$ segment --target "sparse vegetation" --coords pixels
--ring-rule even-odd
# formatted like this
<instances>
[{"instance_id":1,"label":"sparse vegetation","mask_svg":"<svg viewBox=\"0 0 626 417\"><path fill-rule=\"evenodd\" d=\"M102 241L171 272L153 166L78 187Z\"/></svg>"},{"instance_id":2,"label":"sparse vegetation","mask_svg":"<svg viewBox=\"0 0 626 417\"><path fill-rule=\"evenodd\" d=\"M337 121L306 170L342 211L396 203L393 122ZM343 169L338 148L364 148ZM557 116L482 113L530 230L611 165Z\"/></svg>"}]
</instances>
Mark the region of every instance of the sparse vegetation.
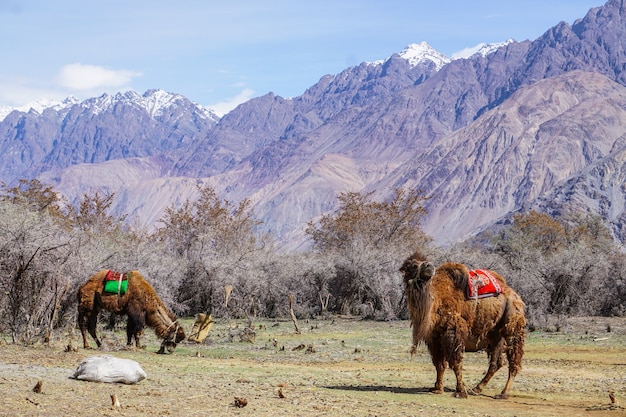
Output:
<instances>
[{"instance_id":1,"label":"sparse vegetation","mask_svg":"<svg viewBox=\"0 0 626 417\"><path fill-rule=\"evenodd\" d=\"M547 215L531 211L514 217L512 225L492 237L485 249L487 255L496 257L503 265L507 279L515 287L526 302L533 327L545 327L547 314L562 317L592 315L622 315L626 307L624 292L626 282L625 255L619 251L612 240L608 231L596 217L569 219L554 219Z\"/></svg>"},{"instance_id":2,"label":"sparse vegetation","mask_svg":"<svg viewBox=\"0 0 626 417\"><path fill-rule=\"evenodd\" d=\"M625 352L624 319L612 317L593 322L577 320L576 315L622 315L626 304L626 262L596 218L566 221L531 212L515 218L511 225L477 243L437 249L418 226L423 214L421 193L398 190L388 202L371 202L369 194L342 194L340 210L308 225L314 249L303 253L279 253L269 238L255 233L256 221L247 201L235 207L205 187L199 200L168 210L156 234L123 226L122 219L109 215L111 195L85 195L76 209L62 202L52 191L38 182L23 182L14 189L5 188L0 199L0 313L9 319L0 323L2 359L0 373L4 408L22 416L54 412L75 416L105 414L110 410L135 415L223 415L235 413L238 406L255 415L358 415L437 415L482 414L494 409L491 390L461 403L450 395L429 395L435 373L423 346L411 361L411 340L398 269L401 261L417 247L428 251L435 262L446 259L499 270L526 301L531 321L523 367L508 401L498 403L498 415L580 415L588 411L623 412L618 400L626 395L623 385L624 372L617 367ZM150 377L136 386L104 386L67 379L79 362L91 353L77 348L75 289L97 270L105 268L121 270L139 269L149 278L161 298L178 313L191 318L182 321L189 332L196 312L211 312L216 322L204 344L183 343L169 358L151 354L160 341L146 331L147 351L120 351L125 342L122 330L104 332L103 350L141 362ZM468 353L464 362L469 383L479 380L484 370L484 355ZM497 374L490 389L503 385ZM339 318L347 313L360 319ZM454 382L446 380L448 393ZM360 320L364 317L393 320Z\"/></svg>"},{"instance_id":3,"label":"sparse vegetation","mask_svg":"<svg viewBox=\"0 0 626 417\"><path fill-rule=\"evenodd\" d=\"M1 345L0 382L4 412L8 415L69 415L78 417L102 415L163 416L221 416L242 414L258 416L421 416L499 416L538 417L562 415L573 416L618 416L624 414L626 368L621 366L626 350L626 321L622 318L572 319L562 333L533 332L528 335L522 372L517 377L508 400L493 400L506 379L506 373L497 374L481 395L462 400L453 397L455 382L452 374L446 376L443 395L430 394L436 374L424 345L411 357L411 331L408 321L386 322L337 317L332 320L301 320L302 334L296 334L289 320L258 320L255 327L256 341L252 343L231 338L234 331L247 325L246 319L217 321L203 344L181 344L174 355L153 355L161 342L150 332L145 333L146 351L124 350L125 336L123 329L104 331L105 351L66 350L71 340L77 346L79 335L60 335L49 347L37 344L26 348L10 343ZM70 378L83 358L104 353L137 361L149 376L136 385L108 384L79 381ZM467 353L464 362L464 378L472 386L481 379L485 365L485 353ZM242 410L234 406L235 398L246 399L247 405ZM33 387L40 381L41 393L33 393ZM183 324L188 331L193 320L184 320ZM120 406L111 401L114 394ZM616 402L610 402L611 390ZM606 333L608 323L613 331Z\"/></svg>"},{"instance_id":4,"label":"sparse vegetation","mask_svg":"<svg viewBox=\"0 0 626 417\"><path fill-rule=\"evenodd\" d=\"M313 249L299 253L284 253L274 246L271 237L256 232L257 221L247 199L236 205L220 198L211 187L200 188L200 199L168 208L156 233L128 227L123 218L110 215L112 195L96 193L84 196L74 207L61 200L50 188L36 181L21 181L15 188L4 187L0 196L0 286L0 313L9 319L0 323L0 332L11 335L11 342L30 344L49 339L75 325L77 287L99 269L140 270L178 317L210 312L215 318L246 318L251 325L260 318L288 318L292 313L296 320L347 314L373 319L395 320L408 317L398 267L418 247L435 261L452 260L476 267L497 269L526 302L530 329L548 329L546 317L555 315L565 322L568 317L586 315L623 315L626 310L626 259L597 217L560 219L533 212L519 215L497 233L450 248L436 248L421 229L424 196L417 190L395 190L387 201L373 201L368 193L346 193L339 196L339 209L307 225Z\"/></svg>"}]
</instances>

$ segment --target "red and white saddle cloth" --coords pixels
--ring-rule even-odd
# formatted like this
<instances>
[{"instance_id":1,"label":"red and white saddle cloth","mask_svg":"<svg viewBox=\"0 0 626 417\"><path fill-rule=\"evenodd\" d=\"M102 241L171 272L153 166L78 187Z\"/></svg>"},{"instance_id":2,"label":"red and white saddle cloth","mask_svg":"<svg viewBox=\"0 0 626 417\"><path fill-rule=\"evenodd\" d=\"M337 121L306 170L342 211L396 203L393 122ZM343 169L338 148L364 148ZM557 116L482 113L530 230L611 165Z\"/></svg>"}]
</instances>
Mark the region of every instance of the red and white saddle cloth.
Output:
<instances>
[{"instance_id":1,"label":"red and white saddle cloth","mask_svg":"<svg viewBox=\"0 0 626 417\"><path fill-rule=\"evenodd\" d=\"M477 270L469 270L469 276L467 294L467 299L477 299L496 296L502 292L502 287L496 278L486 270L477 269Z\"/></svg>"}]
</instances>

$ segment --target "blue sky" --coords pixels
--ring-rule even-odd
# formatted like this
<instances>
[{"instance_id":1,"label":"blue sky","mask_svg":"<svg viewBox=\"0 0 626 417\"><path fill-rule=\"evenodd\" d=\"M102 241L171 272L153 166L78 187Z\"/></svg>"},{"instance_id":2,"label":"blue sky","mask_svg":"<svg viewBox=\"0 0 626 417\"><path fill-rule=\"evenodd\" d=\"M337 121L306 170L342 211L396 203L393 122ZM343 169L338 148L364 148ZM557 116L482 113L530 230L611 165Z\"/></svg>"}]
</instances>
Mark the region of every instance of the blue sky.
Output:
<instances>
[{"instance_id":1,"label":"blue sky","mask_svg":"<svg viewBox=\"0 0 626 417\"><path fill-rule=\"evenodd\" d=\"M119 91L134 90L141 93L154 88L181 94L202 105L224 113L243 101L271 92L284 97L298 96L326 74L334 74L362 62L383 59L411 44L425 41L446 56L483 42L494 43L512 38L519 41L535 39L560 21L570 23L586 14L589 9L604 4L603 0L475 0L402 1L358 0L232 0L228 1L198 0L95 0L0 0L0 106L21 106L38 99L62 99L70 95L82 99Z\"/></svg>"}]
</instances>

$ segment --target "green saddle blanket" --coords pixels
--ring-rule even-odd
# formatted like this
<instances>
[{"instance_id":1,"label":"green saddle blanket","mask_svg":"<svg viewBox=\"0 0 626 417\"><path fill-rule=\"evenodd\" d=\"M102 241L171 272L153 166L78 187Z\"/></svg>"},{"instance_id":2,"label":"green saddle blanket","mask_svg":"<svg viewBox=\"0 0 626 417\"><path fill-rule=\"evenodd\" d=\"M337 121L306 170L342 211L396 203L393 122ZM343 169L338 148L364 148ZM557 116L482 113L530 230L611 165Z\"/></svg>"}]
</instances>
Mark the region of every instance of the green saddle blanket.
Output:
<instances>
[{"instance_id":1,"label":"green saddle blanket","mask_svg":"<svg viewBox=\"0 0 626 417\"><path fill-rule=\"evenodd\" d=\"M128 288L128 279L130 274L126 272L126 274L109 270L105 278L104 287L104 293L125 294Z\"/></svg>"}]
</instances>

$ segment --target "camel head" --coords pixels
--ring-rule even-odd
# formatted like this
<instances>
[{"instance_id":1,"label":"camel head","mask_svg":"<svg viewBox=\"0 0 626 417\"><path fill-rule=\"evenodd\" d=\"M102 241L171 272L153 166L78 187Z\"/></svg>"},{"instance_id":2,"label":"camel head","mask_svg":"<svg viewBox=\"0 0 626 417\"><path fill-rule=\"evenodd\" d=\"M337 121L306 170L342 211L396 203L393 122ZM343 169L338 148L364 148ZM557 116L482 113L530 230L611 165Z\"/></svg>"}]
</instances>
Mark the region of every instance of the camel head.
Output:
<instances>
[{"instance_id":1,"label":"camel head","mask_svg":"<svg viewBox=\"0 0 626 417\"><path fill-rule=\"evenodd\" d=\"M412 287L417 289L422 287L425 283L429 281L435 273L435 266L431 263L427 261L418 259L411 257L404 262L400 269L400 271L403 275L406 288L410 288Z\"/></svg>"},{"instance_id":2,"label":"camel head","mask_svg":"<svg viewBox=\"0 0 626 417\"><path fill-rule=\"evenodd\" d=\"M169 353L173 353L173 352L177 346L177 344L184 340L185 340L186 336L183 327L176 322L174 322L174 326L170 329L164 338L159 350L157 353L164 354L166 348Z\"/></svg>"}]
</instances>

